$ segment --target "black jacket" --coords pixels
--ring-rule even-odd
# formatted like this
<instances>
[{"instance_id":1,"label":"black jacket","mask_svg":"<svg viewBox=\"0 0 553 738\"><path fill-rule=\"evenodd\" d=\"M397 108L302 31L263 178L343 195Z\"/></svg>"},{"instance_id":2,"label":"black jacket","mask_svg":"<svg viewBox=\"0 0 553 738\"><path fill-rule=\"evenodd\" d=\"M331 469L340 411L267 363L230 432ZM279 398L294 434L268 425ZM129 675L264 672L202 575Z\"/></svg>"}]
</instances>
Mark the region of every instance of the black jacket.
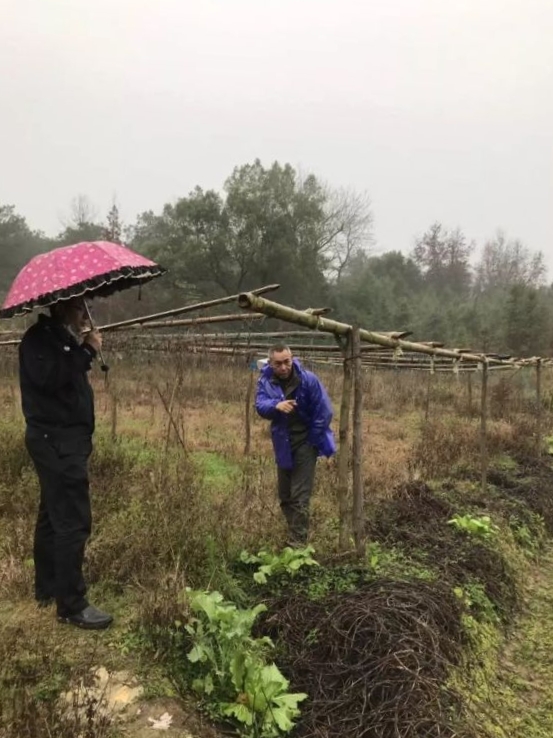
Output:
<instances>
[{"instance_id":1,"label":"black jacket","mask_svg":"<svg viewBox=\"0 0 553 738\"><path fill-rule=\"evenodd\" d=\"M97 352L88 344L80 345L64 326L42 313L37 322L26 331L19 348L20 382L23 412L29 428L79 435L92 435L94 428L94 403L93 392L86 375Z\"/></svg>"}]
</instances>

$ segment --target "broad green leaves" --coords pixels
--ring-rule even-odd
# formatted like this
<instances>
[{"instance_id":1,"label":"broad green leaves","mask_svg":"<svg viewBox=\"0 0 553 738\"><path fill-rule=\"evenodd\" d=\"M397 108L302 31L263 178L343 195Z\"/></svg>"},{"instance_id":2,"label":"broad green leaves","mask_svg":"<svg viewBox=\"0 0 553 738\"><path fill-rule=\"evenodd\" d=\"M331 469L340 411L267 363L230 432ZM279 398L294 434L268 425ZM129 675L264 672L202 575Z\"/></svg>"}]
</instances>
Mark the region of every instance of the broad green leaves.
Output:
<instances>
[{"instance_id":1,"label":"broad green leaves","mask_svg":"<svg viewBox=\"0 0 553 738\"><path fill-rule=\"evenodd\" d=\"M289 683L275 664L269 661L269 653L273 646L269 638L254 638L251 633L255 620L266 608L262 603L251 609L240 609L224 599L220 592L204 592L187 589L186 593L190 609L194 616L184 628L190 639L192 646L186 655L193 673L192 688L203 698L211 712L220 717L232 718L238 723L240 734L246 738L274 738L292 729L295 719L299 714L298 703L307 698L306 694L292 694L288 692Z\"/></svg>"},{"instance_id":2,"label":"broad green leaves","mask_svg":"<svg viewBox=\"0 0 553 738\"><path fill-rule=\"evenodd\" d=\"M448 524L470 535L480 538L490 538L498 533L498 528L491 521L489 516L474 517L468 514L464 515L456 515L448 521Z\"/></svg>"},{"instance_id":3,"label":"broad green leaves","mask_svg":"<svg viewBox=\"0 0 553 738\"><path fill-rule=\"evenodd\" d=\"M267 578L275 575L286 574L292 576L302 568L306 566L318 566L318 562L312 556L314 549L310 546L301 549L286 547L281 553L275 553L264 550L259 551L258 554L251 554L246 551L242 551L240 559L243 563L250 564L259 564L257 571L252 575L255 582L262 585L267 584Z\"/></svg>"}]
</instances>

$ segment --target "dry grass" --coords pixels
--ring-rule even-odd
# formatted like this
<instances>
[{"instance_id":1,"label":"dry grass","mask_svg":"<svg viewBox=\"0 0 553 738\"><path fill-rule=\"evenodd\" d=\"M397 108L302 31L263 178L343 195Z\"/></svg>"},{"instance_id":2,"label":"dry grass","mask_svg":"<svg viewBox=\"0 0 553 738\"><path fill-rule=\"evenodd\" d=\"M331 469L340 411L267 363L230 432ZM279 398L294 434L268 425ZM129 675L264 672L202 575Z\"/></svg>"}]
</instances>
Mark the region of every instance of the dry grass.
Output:
<instances>
[{"instance_id":1,"label":"dry grass","mask_svg":"<svg viewBox=\"0 0 553 738\"><path fill-rule=\"evenodd\" d=\"M213 361L200 357L183 356L113 362L108 386L98 371L94 373L98 426L91 468L94 521L93 535L87 550L87 575L99 604L124 602L125 614L114 627L117 639L130 620L160 627L183 615L176 600L185 585L217 588L230 595L233 582L226 569L241 549L281 545L285 532L276 497L276 477L267 423L253 415L251 455L244 456L245 397L249 373L242 360ZM389 500L398 486L414 476L447 477L456 466L479 464L479 426L474 414L479 399L476 379L469 408L466 377L434 376L419 373L369 372L365 380L365 443L363 469L367 501ZM4 355L0 363L0 444L3 450L0 462L0 599L10 605L0 612L0 627L10 626L1 634L19 645L3 656L20 670L19 652L22 641L37 628L44 635L33 644L30 673L35 682L42 672L40 657L53 645L65 648L49 612L30 615L29 604L32 593L31 545L37 497L37 481L24 447L14 360ZM491 377L490 454L529 454L533 449L532 387L520 377L511 379ZM321 555L335 553L337 544L336 464L320 461L312 510L312 538ZM322 371L338 415L341 387L340 371ZM17 730L5 733L8 738L49 736L37 728L24 733L21 721ZM12 703L12 715L35 714L27 702L21 702L23 712ZM46 720L51 729L58 717L39 715L33 721ZM15 637L14 618L23 625L22 635ZM81 668L89 668L89 657L74 661ZM99 738L104 728L98 725L89 738ZM551 391L546 377L544 395Z\"/></svg>"}]
</instances>

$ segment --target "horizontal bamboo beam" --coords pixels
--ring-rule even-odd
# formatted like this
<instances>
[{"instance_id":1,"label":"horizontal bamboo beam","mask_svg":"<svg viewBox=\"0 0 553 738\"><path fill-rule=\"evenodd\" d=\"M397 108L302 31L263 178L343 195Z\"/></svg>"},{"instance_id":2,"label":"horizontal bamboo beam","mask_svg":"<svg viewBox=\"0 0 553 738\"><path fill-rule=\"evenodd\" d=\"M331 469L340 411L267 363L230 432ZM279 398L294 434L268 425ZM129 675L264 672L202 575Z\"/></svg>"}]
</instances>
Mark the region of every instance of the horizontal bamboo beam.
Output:
<instances>
[{"instance_id":1,"label":"horizontal bamboo beam","mask_svg":"<svg viewBox=\"0 0 553 738\"><path fill-rule=\"evenodd\" d=\"M305 312L294 309L266 299L250 292L241 294L238 299L238 303L241 308L262 313L271 317L308 327L314 330L341 335L348 335L352 329L350 325L319 316L312 316ZM407 351L435 356L441 356L460 360L465 358L470 360L494 364L503 364L507 362L499 359L489 358L484 354L462 354L449 349L434 347L424 344L393 338L360 328L360 339L365 342L392 348L400 348Z\"/></svg>"},{"instance_id":2,"label":"horizontal bamboo beam","mask_svg":"<svg viewBox=\"0 0 553 738\"><path fill-rule=\"evenodd\" d=\"M150 329L159 329L175 327L192 327L201 325L232 322L244 322L250 320L260 320L267 317L260 313L252 313L246 317L244 313L235 313L227 315L205 316L194 318L178 320L158 321L154 321L144 324L140 323L136 323L132 325L115 328L101 327L100 330L104 332L109 331L116 333L122 333L127 330ZM225 332L217 335L225 336ZM244 331L240 334L244 337ZM202 334L196 334L201 336Z\"/></svg>"},{"instance_id":3,"label":"horizontal bamboo beam","mask_svg":"<svg viewBox=\"0 0 553 738\"><path fill-rule=\"evenodd\" d=\"M234 302L239 298L238 294L181 307L162 312L121 321L98 327L100 331L109 331L137 324L141 324L170 317L229 303ZM253 290L250 294L257 296L276 290L281 286L278 284L272 284Z\"/></svg>"},{"instance_id":4,"label":"horizontal bamboo beam","mask_svg":"<svg viewBox=\"0 0 553 738\"><path fill-rule=\"evenodd\" d=\"M143 325L138 324L117 329L111 329L112 333L116 336L126 337L133 334L128 332L137 329L151 329L155 328L159 329L175 327L194 327L209 324L214 324L230 322L243 322L251 320L254 321L264 319L266 315L253 313L246 316L243 312L229 315L209 316L189 319L153 322L147 323ZM0 345L17 345L21 339L19 338L7 341L0 341ZM148 339L167 338L167 334L159 334L159 336L149 336ZM183 339L189 340L189 334L176 334ZM243 337L250 334L246 331L244 331L240 335ZM201 338L204 334L194 334L192 335ZM216 336L224 337L226 333L220 333ZM110 333L103 327L98 329Z\"/></svg>"}]
</instances>

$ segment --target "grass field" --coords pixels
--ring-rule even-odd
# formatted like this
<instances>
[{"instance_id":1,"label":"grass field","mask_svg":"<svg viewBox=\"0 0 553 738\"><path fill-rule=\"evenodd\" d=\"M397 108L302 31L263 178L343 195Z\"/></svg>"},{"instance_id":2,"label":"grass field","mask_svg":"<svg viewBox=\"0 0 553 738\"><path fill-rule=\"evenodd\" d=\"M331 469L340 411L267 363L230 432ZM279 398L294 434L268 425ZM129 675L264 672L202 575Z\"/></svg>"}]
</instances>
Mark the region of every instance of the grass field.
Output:
<instances>
[{"instance_id":1,"label":"grass field","mask_svg":"<svg viewBox=\"0 0 553 738\"><path fill-rule=\"evenodd\" d=\"M91 471L94 525L85 563L92 601L116 615L113 629L101 634L84 633L56 624L53 610L37 610L32 599L32 539L38 484L25 450L14 361L5 355L0 366L0 737L5 738L153 736L152 721L169 712L173 720L165 734L176 737L227 734L240 723L217 716L208 695L192 691L186 637L179 625L190 620L190 596L185 589L219 591L229 601L247 609L262 601L270 608L259 620L257 636L270 633L276 641L275 661L290 680L292 690L309 692L296 733L305 736L506 736L541 738L551 735L549 705L553 694L553 665L547 644L553 567L548 548L553 515L547 504L553 477L547 462L536 462L536 415L531 373L491 376L489 446L491 456L490 491L484 498L479 489L480 428L477 379L473 378L472 405L465 376L373 371L366 374L363 466L368 538L366 558L361 561L337 548L336 462L319 461L313 506L311 542L320 565L295 577L285 568L258 590L246 565L239 565L240 551L281 550L286 536L276 498L276 478L267 423L252 415L251 452L244 455L248 370L240 361L181 356L115 360L107 386L98 372L94 377L98 425ZM310 613L323 624L337 594L372 597L374 614L382 607L382 624L393 620L379 591L397 599L396 613L417 602L418 619L435 638L408 646L417 657L420 680L411 684L419 712L401 716L398 705L409 703L398 671L389 671L398 651L374 652L375 673L388 685L387 697L371 690L373 722L357 734L314 707L318 699L309 687L310 661L323 647L309 622ZM447 521L456 515L477 520L489 514L494 529L474 534ZM337 369L320 372L339 411L341 376ZM550 429L549 377L545 377L542 431ZM386 699L396 705L398 732L391 734ZM443 624L432 607L438 592L447 617ZM269 736L256 724L242 728L242 735ZM93 675L102 667L111 677L107 685ZM124 696L104 708L101 700L116 693ZM394 643L406 637L399 619ZM301 649L312 638L312 651ZM335 608L335 622L345 614Z\"/></svg>"}]
</instances>

